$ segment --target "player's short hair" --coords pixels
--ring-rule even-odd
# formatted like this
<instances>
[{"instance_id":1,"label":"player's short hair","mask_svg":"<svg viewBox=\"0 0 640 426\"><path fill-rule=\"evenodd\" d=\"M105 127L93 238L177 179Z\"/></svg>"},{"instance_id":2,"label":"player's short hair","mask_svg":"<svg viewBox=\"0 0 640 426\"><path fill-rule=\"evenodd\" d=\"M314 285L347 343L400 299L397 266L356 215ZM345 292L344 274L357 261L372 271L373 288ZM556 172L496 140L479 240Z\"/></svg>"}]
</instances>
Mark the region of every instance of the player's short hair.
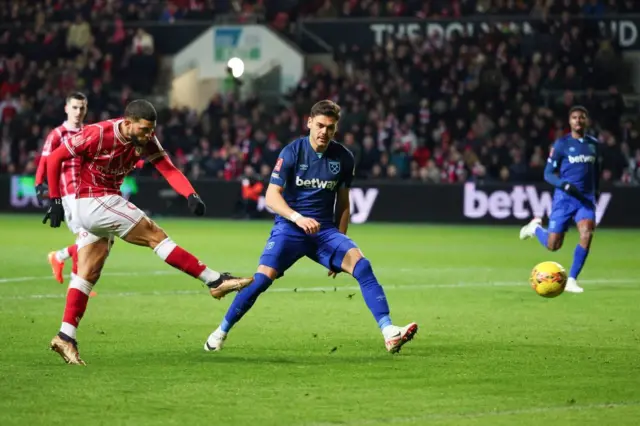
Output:
<instances>
[{"instance_id":1,"label":"player's short hair","mask_svg":"<svg viewBox=\"0 0 640 426\"><path fill-rule=\"evenodd\" d=\"M87 101L87 97L81 92L73 92L66 97L66 103L70 102L72 100Z\"/></svg>"},{"instance_id":2,"label":"player's short hair","mask_svg":"<svg viewBox=\"0 0 640 426\"><path fill-rule=\"evenodd\" d=\"M337 121L340 119L341 109L336 103L330 100L323 100L316 103L311 109L310 116L311 118L322 115L333 118Z\"/></svg>"},{"instance_id":3,"label":"player's short hair","mask_svg":"<svg viewBox=\"0 0 640 426\"><path fill-rule=\"evenodd\" d=\"M584 113L587 117L589 117L589 113L587 109L584 106L578 105L571 107L569 111L569 117L575 112L580 112Z\"/></svg>"},{"instance_id":4,"label":"player's short hair","mask_svg":"<svg viewBox=\"0 0 640 426\"><path fill-rule=\"evenodd\" d=\"M124 117L132 120L137 121L141 119L153 122L157 120L157 113L155 107L148 101L143 99L139 99L131 102L126 106L124 113Z\"/></svg>"}]
</instances>

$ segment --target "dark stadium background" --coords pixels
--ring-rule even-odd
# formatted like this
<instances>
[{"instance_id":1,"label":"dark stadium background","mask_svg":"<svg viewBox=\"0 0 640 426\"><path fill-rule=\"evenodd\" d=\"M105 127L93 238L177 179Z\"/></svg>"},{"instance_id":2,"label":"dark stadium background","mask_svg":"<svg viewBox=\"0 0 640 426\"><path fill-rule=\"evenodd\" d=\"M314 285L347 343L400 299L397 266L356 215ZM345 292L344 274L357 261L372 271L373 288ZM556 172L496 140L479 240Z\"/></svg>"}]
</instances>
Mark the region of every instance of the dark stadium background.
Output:
<instances>
[{"instance_id":1,"label":"dark stadium background","mask_svg":"<svg viewBox=\"0 0 640 426\"><path fill-rule=\"evenodd\" d=\"M88 123L120 114L125 103L135 97L149 97L161 109L158 136L178 166L201 188L240 193L227 185L238 185L246 173L266 181L281 146L305 131L305 117L312 102L325 97L336 100L344 109L338 138L352 150L357 160L357 185L376 186L383 195L398 185L424 183L413 189L419 199L429 199L442 190L431 185L451 185L439 212L421 207L424 216L394 216L386 210L403 202L389 194L389 204L375 203L372 220L438 220L439 215L457 222L469 220L458 206L464 195L461 184L470 181L491 193L500 187L510 192L513 185L534 185L539 195L551 189L541 179L550 144L567 129L567 109L576 102L588 108L593 121L593 131L603 143L603 183L613 195L604 223L628 226L638 224L638 215L628 218L617 199L638 200L633 189L640 181L640 134L638 126L637 66L636 49L640 49L636 1L581 2L511 1L210 1L186 0L169 2L134 1L2 2L2 33L0 39L0 137L1 209L13 210L7 193L30 191L12 186L10 176L34 174L45 134L64 119L62 105L65 94L72 90L83 90L89 97ZM171 57L213 24L234 25L257 23L267 25L307 54L307 71L294 91L274 94L272 86L244 80L248 90L215 94L204 109L170 108ZM226 198L226 205L210 211L215 218L239 216L240 202ZM149 165L137 175L138 189L159 176ZM139 48L139 30L154 40L151 49ZM157 213L171 202L160 205L149 200L149 210ZM489 214L481 220L493 222Z\"/></svg>"}]
</instances>

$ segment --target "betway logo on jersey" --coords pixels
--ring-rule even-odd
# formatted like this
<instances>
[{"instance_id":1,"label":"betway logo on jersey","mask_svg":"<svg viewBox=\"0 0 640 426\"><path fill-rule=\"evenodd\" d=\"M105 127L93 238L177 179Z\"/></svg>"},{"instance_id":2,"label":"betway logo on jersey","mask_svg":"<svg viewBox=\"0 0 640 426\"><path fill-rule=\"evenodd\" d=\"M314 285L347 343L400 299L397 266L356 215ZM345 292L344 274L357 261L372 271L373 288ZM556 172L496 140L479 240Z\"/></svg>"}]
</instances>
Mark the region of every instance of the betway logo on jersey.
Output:
<instances>
[{"instance_id":1,"label":"betway logo on jersey","mask_svg":"<svg viewBox=\"0 0 640 426\"><path fill-rule=\"evenodd\" d=\"M464 187L463 215L471 219L479 219L489 216L496 219L505 219L512 217L519 219L525 219L535 217L542 217L550 214L552 205L552 193L547 191L538 191L535 186L514 186L511 191L496 190L490 193L477 189L475 183L466 183ZM596 205L596 222L599 223L605 212L611 199L611 193L602 193Z\"/></svg>"},{"instance_id":2,"label":"betway logo on jersey","mask_svg":"<svg viewBox=\"0 0 640 426\"><path fill-rule=\"evenodd\" d=\"M575 163L595 163L595 159L596 160L595 156L582 155L578 155L576 156L567 156L568 159L570 163L574 164Z\"/></svg>"},{"instance_id":3,"label":"betway logo on jersey","mask_svg":"<svg viewBox=\"0 0 640 426\"><path fill-rule=\"evenodd\" d=\"M322 180L317 178L311 179L305 179L303 180L300 176L296 176L296 186L305 188L318 189L325 189L332 190L336 188L338 181L334 181Z\"/></svg>"}]
</instances>

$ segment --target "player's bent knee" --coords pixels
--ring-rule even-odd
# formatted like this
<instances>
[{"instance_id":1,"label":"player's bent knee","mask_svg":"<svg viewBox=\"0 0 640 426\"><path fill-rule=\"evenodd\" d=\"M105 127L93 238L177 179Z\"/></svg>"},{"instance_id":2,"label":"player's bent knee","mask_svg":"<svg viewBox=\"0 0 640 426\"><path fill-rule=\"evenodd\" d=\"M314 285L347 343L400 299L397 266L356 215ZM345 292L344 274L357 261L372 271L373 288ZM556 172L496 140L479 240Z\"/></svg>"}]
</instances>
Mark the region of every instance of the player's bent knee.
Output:
<instances>
[{"instance_id":1,"label":"player's bent knee","mask_svg":"<svg viewBox=\"0 0 640 426\"><path fill-rule=\"evenodd\" d=\"M562 242L550 242L548 246L548 250L552 252L559 251L562 246Z\"/></svg>"},{"instance_id":2,"label":"player's bent knee","mask_svg":"<svg viewBox=\"0 0 640 426\"><path fill-rule=\"evenodd\" d=\"M593 237L593 232L590 230L585 230L580 232L580 242L583 247L586 243L588 245L591 241Z\"/></svg>"},{"instance_id":3,"label":"player's bent knee","mask_svg":"<svg viewBox=\"0 0 640 426\"><path fill-rule=\"evenodd\" d=\"M343 259L341 265L341 269L345 272L353 275L356 264L364 258L364 256L360 249L356 247L352 247L352 248L348 250Z\"/></svg>"},{"instance_id":4,"label":"player's bent knee","mask_svg":"<svg viewBox=\"0 0 640 426\"><path fill-rule=\"evenodd\" d=\"M106 258L108 254L108 250L94 250L87 256L82 256L85 258L79 258L78 267L78 275L82 278L94 284L99 280Z\"/></svg>"},{"instance_id":5,"label":"player's bent knee","mask_svg":"<svg viewBox=\"0 0 640 426\"><path fill-rule=\"evenodd\" d=\"M562 247L564 238L564 234L560 233L552 233L549 237L547 245L548 250L552 251L553 252L557 251Z\"/></svg>"},{"instance_id":6,"label":"player's bent knee","mask_svg":"<svg viewBox=\"0 0 640 426\"><path fill-rule=\"evenodd\" d=\"M278 276L278 271L275 269L271 267L263 265L259 265L257 272L266 276L271 280L275 280Z\"/></svg>"}]
</instances>

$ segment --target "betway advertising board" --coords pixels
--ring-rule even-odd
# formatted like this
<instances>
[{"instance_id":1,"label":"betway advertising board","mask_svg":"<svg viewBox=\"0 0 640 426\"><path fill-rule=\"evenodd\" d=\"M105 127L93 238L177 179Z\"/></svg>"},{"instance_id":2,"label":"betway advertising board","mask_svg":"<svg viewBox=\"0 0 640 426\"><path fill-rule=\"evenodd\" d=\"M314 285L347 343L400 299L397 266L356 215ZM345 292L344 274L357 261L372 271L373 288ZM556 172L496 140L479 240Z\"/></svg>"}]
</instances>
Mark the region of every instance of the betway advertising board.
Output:
<instances>
[{"instance_id":1,"label":"betway advertising board","mask_svg":"<svg viewBox=\"0 0 640 426\"><path fill-rule=\"evenodd\" d=\"M552 207L553 188L546 184L519 185L505 184L478 185L472 182L458 185L438 185L404 182L361 182L350 190L351 210L351 223L358 224L373 222L508 225L522 225L534 217L548 217ZM175 193L164 180L144 177L140 177L127 181L122 189L127 197L150 215L179 216L191 217L184 198ZM596 218L599 225L605 227L640 228L640 187L605 186L596 204ZM207 216L213 218L231 218L239 212L241 188L239 181L202 180L193 182L196 189L207 205ZM28 176L1 176L0 181L0 212L15 212L44 213L44 209L38 205L33 188L33 178ZM263 196L257 205L264 219L271 219L273 215L266 206Z\"/></svg>"}]
</instances>

